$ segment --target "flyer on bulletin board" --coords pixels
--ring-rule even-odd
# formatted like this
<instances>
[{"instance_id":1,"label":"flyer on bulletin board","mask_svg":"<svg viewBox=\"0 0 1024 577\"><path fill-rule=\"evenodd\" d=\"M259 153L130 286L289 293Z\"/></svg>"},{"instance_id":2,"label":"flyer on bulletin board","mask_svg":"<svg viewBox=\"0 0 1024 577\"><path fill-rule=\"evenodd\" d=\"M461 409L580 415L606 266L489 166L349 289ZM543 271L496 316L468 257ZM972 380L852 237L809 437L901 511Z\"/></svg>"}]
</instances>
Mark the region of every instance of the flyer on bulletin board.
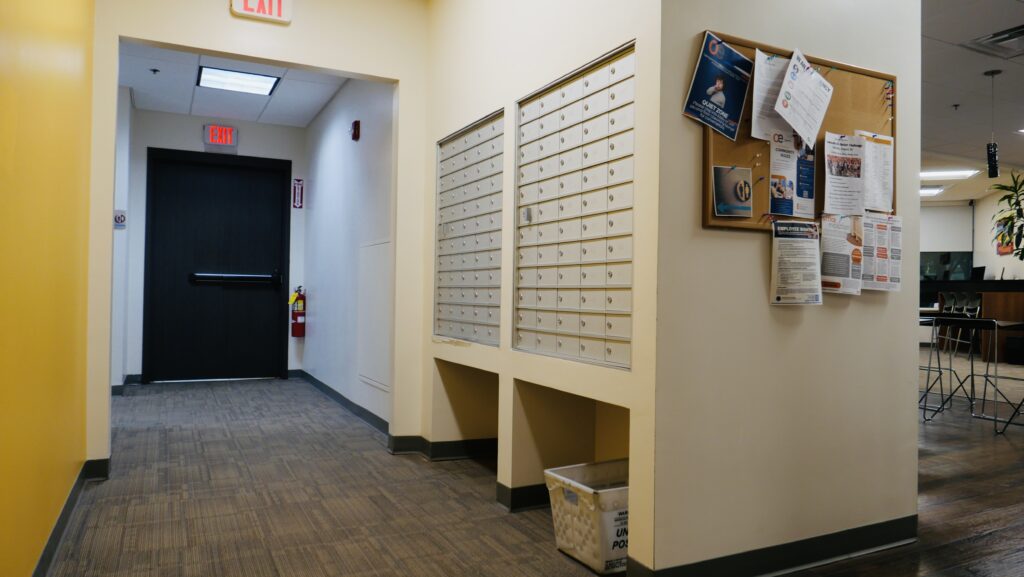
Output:
<instances>
[{"instance_id":1,"label":"flyer on bulletin board","mask_svg":"<svg viewBox=\"0 0 1024 577\"><path fill-rule=\"evenodd\" d=\"M740 120L744 109L753 67L752 61L710 32L706 32L703 44L687 96L684 103L683 114L710 127L733 141L737 139Z\"/></svg>"},{"instance_id":2,"label":"flyer on bulletin board","mask_svg":"<svg viewBox=\"0 0 1024 577\"><path fill-rule=\"evenodd\" d=\"M819 226L816 222L796 221L775 221L772 228L772 250L770 300L772 305L822 305L821 270L819 248Z\"/></svg>"},{"instance_id":3,"label":"flyer on bulletin board","mask_svg":"<svg viewBox=\"0 0 1024 577\"><path fill-rule=\"evenodd\" d=\"M853 216L829 215L822 215L821 244L822 278L822 288L823 292L857 295L861 294L863 255L863 217Z\"/></svg>"},{"instance_id":4,"label":"flyer on bulletin board","mask_svg":"<svg viewBox=\"0 0 1024 577\"><path fill-rule=\"evenodd\" d=\"M774 134L786 132L791 129L788 123L775 111L775 107L785 74L789 66L790 60L773 54L767 54L756 48L752 96L751 137L769 141Z\"/></svg>"},{"instance_id":5,"label":"flyer on bulletin board","mask_svg":"<svg viewBox=\"0 0 1024 577\"><path fill-rule=\"evenodd\" d=\"M863 290L899 291L901 287L902 217L872 213L866 213L863 219L864 239L864 261L862 270Z\"/></svg>"},{"instance_id":6,"label":"flyer on bulletin board","mask_svg":"<svg viewBox=\"0 0 1024 577\"><path fill-rule=\"evenodd\" d=\"M813 148L830 103L833 91L832 85L819 74L799 50L795 49L775 105L775 111L792 126L795 131Z\"/></svg>"},{"instance_id":7,"label":"flyer on bulletin board","mask_svg":"<svg viewBox=\"0 0 1024 577\"><path fill-rule=\"evenodd\" d=\"M814 189L814 152L806 146L798 135L790 131L786 133L774 133L770 143L770 152L769 213L779 215L813 219L815 206Z\"/></svg>"}]
</instances>

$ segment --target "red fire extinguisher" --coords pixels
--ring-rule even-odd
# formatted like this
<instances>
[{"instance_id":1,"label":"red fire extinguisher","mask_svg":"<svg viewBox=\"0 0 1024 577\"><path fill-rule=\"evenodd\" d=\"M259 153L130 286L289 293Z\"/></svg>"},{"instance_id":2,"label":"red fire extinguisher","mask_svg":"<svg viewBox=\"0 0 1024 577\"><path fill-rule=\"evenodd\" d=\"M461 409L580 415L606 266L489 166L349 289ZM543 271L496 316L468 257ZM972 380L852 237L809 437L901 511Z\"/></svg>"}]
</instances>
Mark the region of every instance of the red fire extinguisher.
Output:
<instances>
[{"instance_id":1,"label":"red fire extinguisher","mask_svg":"<svg viewBox=\"0 0 1024 577\"><path fill-rule=\"evenodd\" d=\"M299 286L291 296L290 302L292 319L291 328L291 336L296 337L305 337L305 331L306 303L306 297L302 286Z\"/></svg>"}]
</instances>

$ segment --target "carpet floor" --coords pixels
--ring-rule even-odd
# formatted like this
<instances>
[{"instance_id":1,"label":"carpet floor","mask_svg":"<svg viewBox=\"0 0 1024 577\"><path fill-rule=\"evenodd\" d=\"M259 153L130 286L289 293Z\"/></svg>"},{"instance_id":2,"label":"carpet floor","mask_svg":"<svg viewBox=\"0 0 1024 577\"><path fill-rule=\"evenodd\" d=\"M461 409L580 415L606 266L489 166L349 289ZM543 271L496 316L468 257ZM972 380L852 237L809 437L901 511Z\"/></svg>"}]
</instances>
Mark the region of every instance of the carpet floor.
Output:
<instances>
[{"instance_id":1,"label":"carpet floor","mask_svg":"<svg viewBox=\"0 0 1024 577\"><path fill-rule=\"evenodd\" d=\"M549 509L511 514L495 502L494 465L468 460L431 463L418 456L392 456L385 451L386 437L335 403L307 382L288 380L146 385L132 388L127 396L113 398L112 470L109 481L86 484L56 555L49 577L460 577L573 577L593 574L556 550Z\"/></svg>"}]
</instances>

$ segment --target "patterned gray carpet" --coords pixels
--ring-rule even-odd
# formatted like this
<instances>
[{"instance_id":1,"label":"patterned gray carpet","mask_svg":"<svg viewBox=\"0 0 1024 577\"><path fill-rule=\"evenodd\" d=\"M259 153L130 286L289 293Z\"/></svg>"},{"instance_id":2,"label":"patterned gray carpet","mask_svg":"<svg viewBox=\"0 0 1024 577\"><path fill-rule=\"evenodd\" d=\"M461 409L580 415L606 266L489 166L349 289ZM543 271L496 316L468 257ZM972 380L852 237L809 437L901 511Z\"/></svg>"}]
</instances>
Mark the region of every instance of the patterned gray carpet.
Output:
<instances>
[{"instance_id":1,"label":"patterned gray carpet","mask_svg":"<svg viewBox=\"0 0 1024 577\"><path fill-rule=\"evenodd\" d=\"M434 577L564 577L592 575L588 570L555 550L549 510L509 514L494 501L495 475L491 467L472 461L428 462L417 456L392 456L385 450L385 437L302 380L143 385L113 400L113 464L111 480L87 485L74 512L50 573L50 577Z\"/></svg>"}]
</instances>

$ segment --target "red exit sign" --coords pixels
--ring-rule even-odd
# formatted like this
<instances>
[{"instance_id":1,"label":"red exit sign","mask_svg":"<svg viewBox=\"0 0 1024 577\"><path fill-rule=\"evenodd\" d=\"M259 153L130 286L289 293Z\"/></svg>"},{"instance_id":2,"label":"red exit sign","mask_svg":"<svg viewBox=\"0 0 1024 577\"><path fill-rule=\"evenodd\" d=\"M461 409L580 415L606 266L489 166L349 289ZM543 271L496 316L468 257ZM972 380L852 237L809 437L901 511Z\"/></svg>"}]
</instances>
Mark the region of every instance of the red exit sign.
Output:
<instances>
[{"instance_id":1,"label":"red exit sign","mask_svg":"<svg viewBox=\"0 0 1024 577\"><path fill-rule=\"evenodd\" d=\"M230 126L213 124L208 124L204 126L204 144L210 145L229 146L237 146L237 132L235 128Z\"/></svg>"},{"instance_id":2,"label":"red exit sign","mask_svg":"<svg viewBox=\"0 0 1024 577\"><path fill-rule=\"evenodd\" d=\"M271 21L281 23L290 23L292 18L292 9L294 0L231 0L231 11L234 15L239 16Z\"/></svg>"}]
</instances>

